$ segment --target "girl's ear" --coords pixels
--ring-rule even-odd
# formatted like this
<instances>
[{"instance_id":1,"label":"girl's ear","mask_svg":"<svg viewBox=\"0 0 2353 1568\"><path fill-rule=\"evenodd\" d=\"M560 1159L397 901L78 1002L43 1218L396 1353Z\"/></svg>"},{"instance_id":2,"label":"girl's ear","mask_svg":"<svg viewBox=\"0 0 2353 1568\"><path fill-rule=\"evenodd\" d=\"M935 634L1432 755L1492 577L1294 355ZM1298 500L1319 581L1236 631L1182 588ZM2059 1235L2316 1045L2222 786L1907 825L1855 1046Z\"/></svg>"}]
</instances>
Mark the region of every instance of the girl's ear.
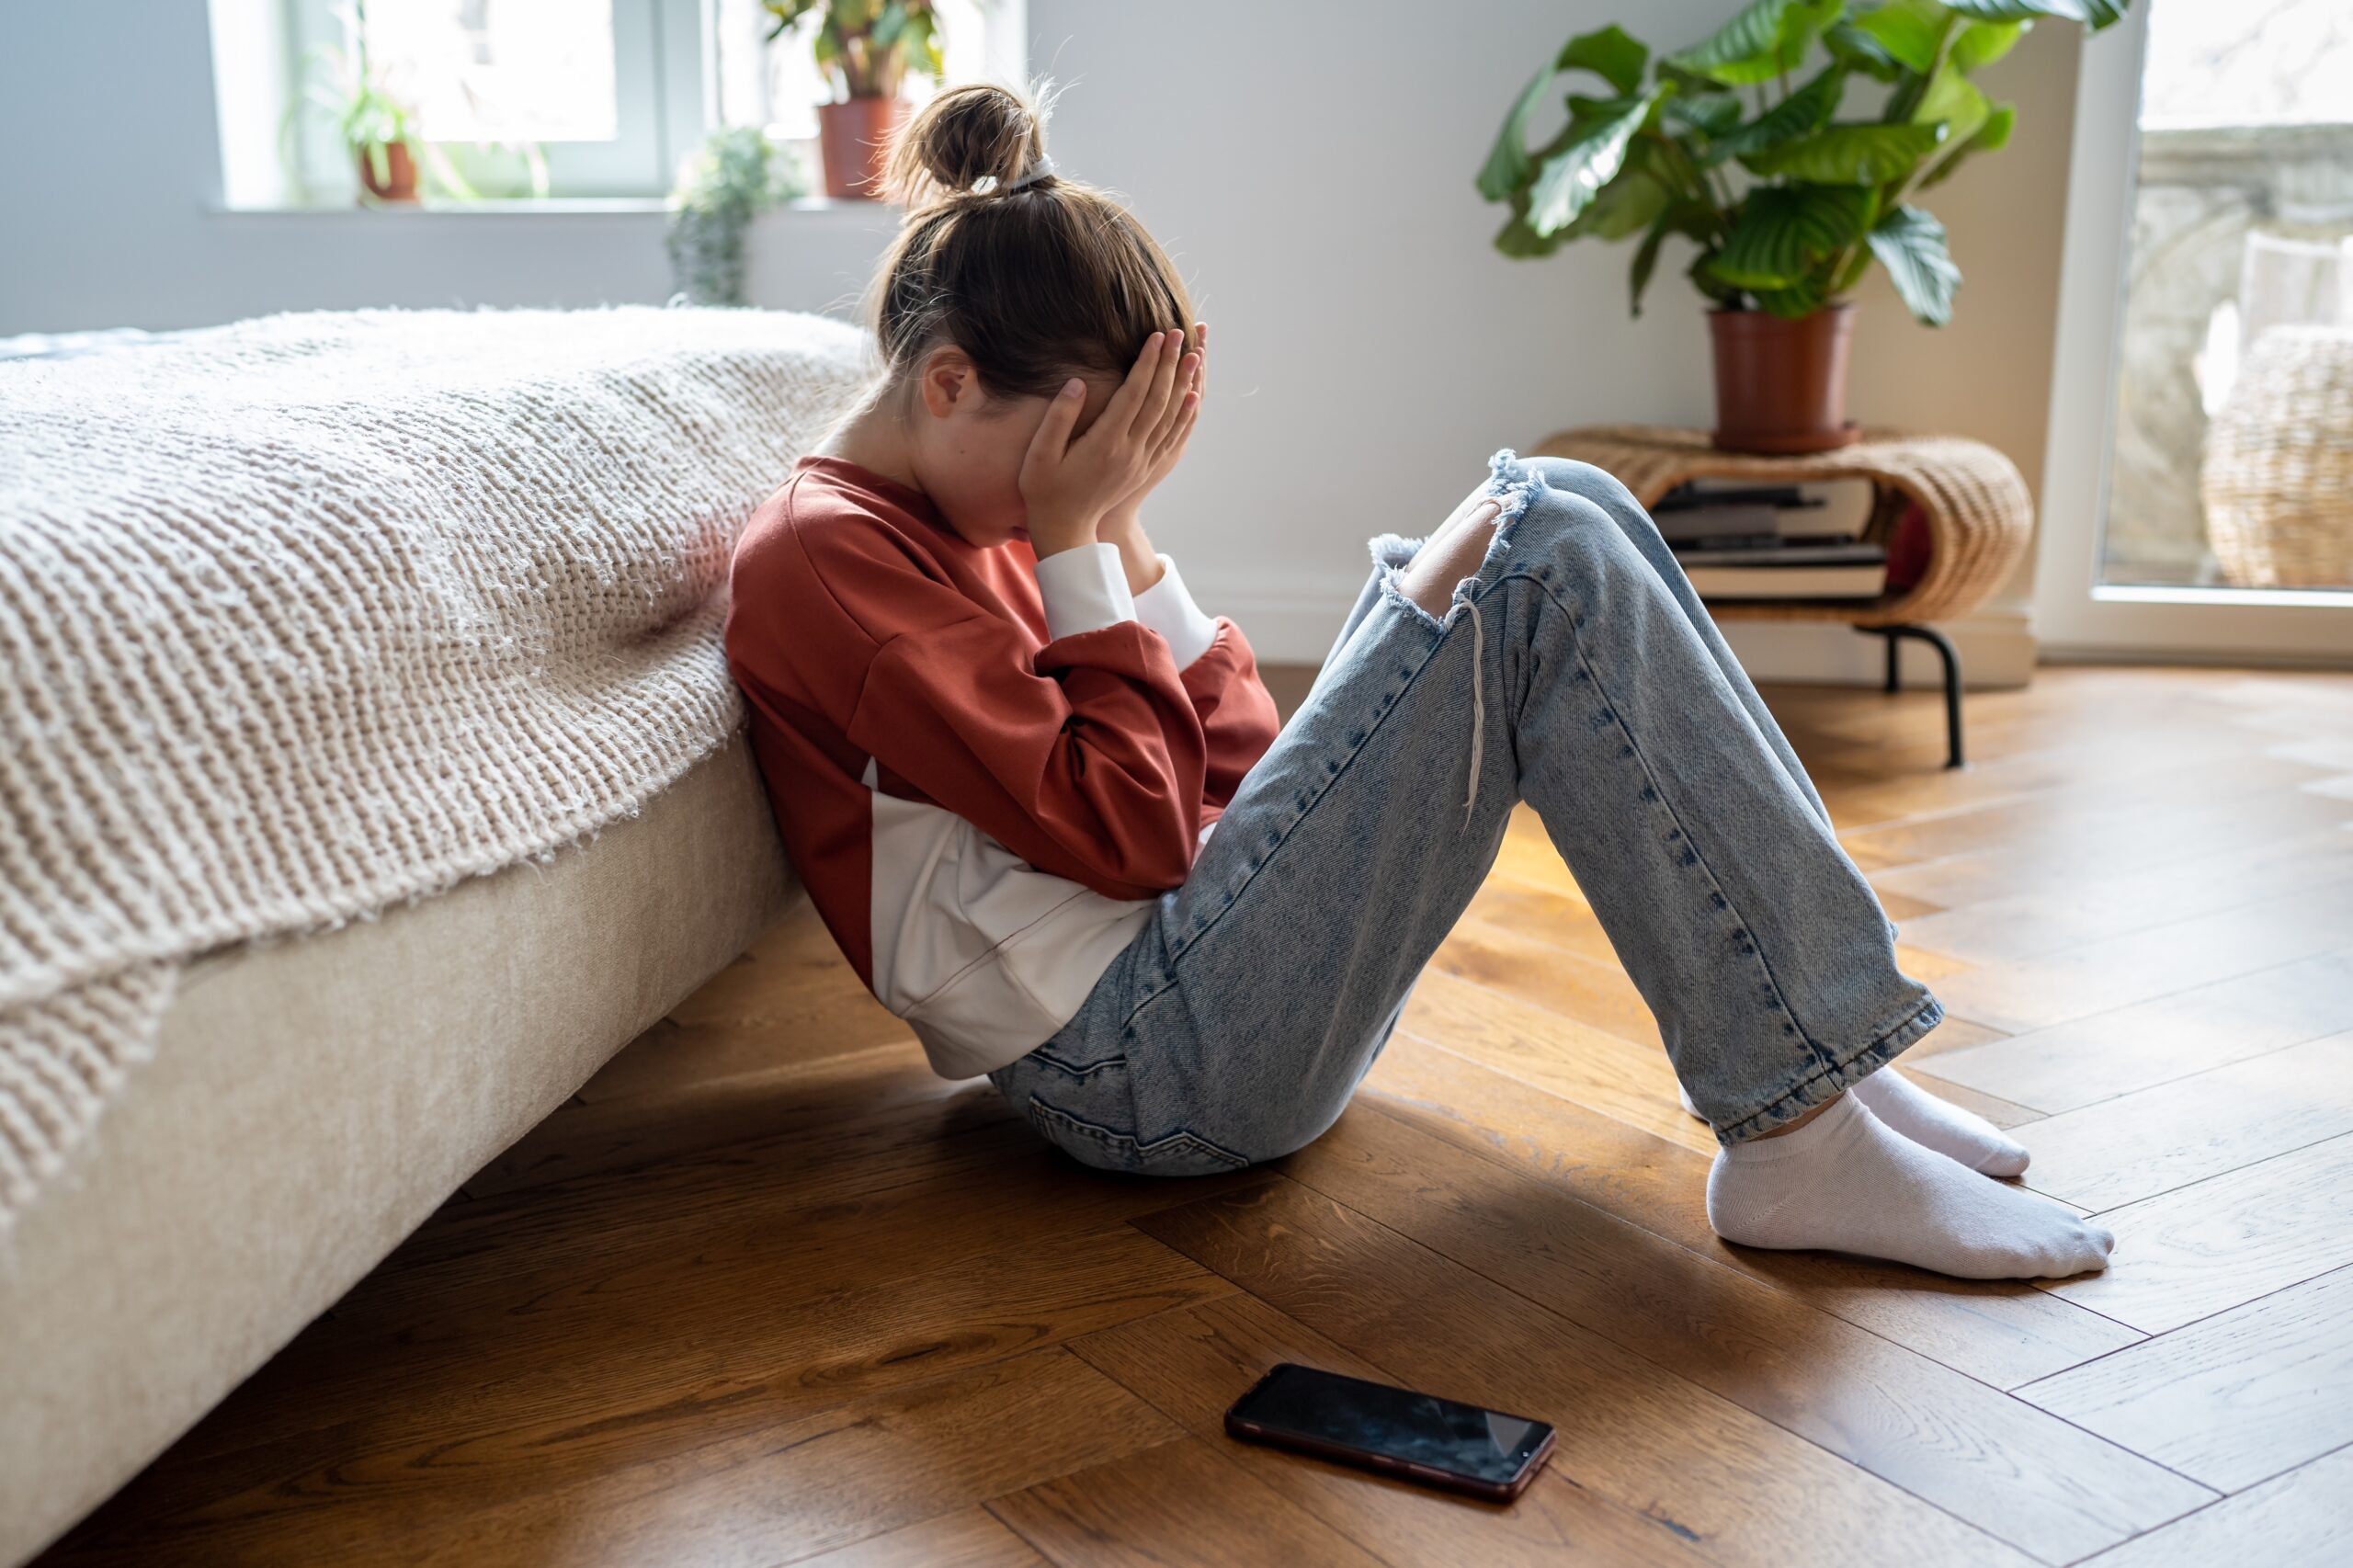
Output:
<instances>
[{"instance_id":1,"label":"girl's ear","mask_svg":"<svg viewBox=\"0 0 2353 1568\"><path fill-rule=\"evenodd\" d=\"M926 411L937 418L947 418L962 407L969 414L981 399L982 392L973 362L961 349L951 345L937 348L926 357L917 389Z\"/></svg>"}]
</instances>

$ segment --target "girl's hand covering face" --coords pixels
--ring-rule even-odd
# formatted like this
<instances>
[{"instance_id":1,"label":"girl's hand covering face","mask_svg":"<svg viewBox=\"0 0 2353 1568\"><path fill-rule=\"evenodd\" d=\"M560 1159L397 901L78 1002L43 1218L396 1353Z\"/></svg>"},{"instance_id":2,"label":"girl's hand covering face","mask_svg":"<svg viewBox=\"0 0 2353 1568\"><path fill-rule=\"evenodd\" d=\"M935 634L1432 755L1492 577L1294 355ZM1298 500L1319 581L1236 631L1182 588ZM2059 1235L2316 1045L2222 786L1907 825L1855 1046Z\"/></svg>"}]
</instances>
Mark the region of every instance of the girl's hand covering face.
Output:
<instances>
[{"instance_id":1,"label":"girl's hand covering face","mask_svg":"<svg viewBox=\"0 0 2353 1568\"><path fill-rule=\"evenodd\" d=\"M1074 378L1051 400L1026 453L1017 481L1028 510L1029 537L1041 554L1093 541L1097 524L1106 513L1136 501L1174 468L1195 421L1201 398L1203 352L1183 353L1184 333L1170 330L1152 334L1124 381L1083 437L1070 438L1085 400L1085 382Z\"/></svg>"}]
</instances>

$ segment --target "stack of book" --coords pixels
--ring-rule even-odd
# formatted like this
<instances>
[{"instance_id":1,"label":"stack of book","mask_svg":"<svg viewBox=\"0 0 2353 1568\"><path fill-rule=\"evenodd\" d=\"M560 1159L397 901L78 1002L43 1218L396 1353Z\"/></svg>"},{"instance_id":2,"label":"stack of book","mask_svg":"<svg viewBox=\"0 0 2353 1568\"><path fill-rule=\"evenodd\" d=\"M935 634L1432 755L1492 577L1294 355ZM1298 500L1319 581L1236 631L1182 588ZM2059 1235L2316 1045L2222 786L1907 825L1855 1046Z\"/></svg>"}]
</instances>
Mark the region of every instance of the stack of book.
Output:
<instances>
[{"instance_id":1,"label":"stack of book","mask_svg":"<svg viewBox=\"0 0 2353 1568\"><path fill-rule=\"evenodd\" d=\"M1887 585L1887 557L1885 527L1873 527L1883 506L1901 497L1881 496L1870 481L1858 479L1812 483L1746 485L1698 480L1676 487L1652 508L1654 517L1695 588L1704 598L1758 600L1798 599L1870 600L1881 597Z\"/></svg>"}]
</instances>

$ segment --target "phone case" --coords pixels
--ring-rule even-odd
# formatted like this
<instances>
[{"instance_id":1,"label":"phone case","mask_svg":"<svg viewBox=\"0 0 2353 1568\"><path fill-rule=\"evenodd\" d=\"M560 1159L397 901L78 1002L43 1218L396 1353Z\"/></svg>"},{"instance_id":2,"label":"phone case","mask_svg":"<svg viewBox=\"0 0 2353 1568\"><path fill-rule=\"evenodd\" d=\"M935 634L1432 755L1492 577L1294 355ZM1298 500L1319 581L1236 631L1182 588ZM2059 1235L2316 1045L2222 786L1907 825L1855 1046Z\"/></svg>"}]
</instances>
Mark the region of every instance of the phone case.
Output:
<instances>
[{"instance_id":1,"label":"phone case","mask_svg":"<svg viewBox=\"0 0 2353 1568\"><path fill-rule=\"evenodd\" d=\"M1488 1483L1370 1450L1331 1442L1266 1426L1235 1414L1268 1381L1295 1363L1281 1363L1270 1369L1225 1411L1224 1426L1231 1437L1396 1476L1483 1501L1510 1502L1522 1494L1549 1458L1557 1438L1557 1429L1548 1426L1545 1437L1509 1483Z\"/></svg>"}]
</instances>

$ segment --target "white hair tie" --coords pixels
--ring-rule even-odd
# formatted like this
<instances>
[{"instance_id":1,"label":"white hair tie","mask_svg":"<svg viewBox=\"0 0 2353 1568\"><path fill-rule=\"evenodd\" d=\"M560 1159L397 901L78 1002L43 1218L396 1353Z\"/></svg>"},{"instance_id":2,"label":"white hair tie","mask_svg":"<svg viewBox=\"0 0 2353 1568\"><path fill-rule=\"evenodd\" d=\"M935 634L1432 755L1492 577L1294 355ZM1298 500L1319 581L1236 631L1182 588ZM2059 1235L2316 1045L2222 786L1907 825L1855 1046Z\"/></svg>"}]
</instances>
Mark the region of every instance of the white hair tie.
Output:
<instances>
[{"instance_id":1,"label":"white hair tie","mask_svg":"<svg viewBox=\"0 0 2353 1568\"><path fill-rule=\"evenodd\" d=\"M1050 157L1040 154L1029 169L1011 180L1000 182L993 193L1001 195L1022 188L1053 173L1055 168Z\"/></svg>"}]
</instances>

